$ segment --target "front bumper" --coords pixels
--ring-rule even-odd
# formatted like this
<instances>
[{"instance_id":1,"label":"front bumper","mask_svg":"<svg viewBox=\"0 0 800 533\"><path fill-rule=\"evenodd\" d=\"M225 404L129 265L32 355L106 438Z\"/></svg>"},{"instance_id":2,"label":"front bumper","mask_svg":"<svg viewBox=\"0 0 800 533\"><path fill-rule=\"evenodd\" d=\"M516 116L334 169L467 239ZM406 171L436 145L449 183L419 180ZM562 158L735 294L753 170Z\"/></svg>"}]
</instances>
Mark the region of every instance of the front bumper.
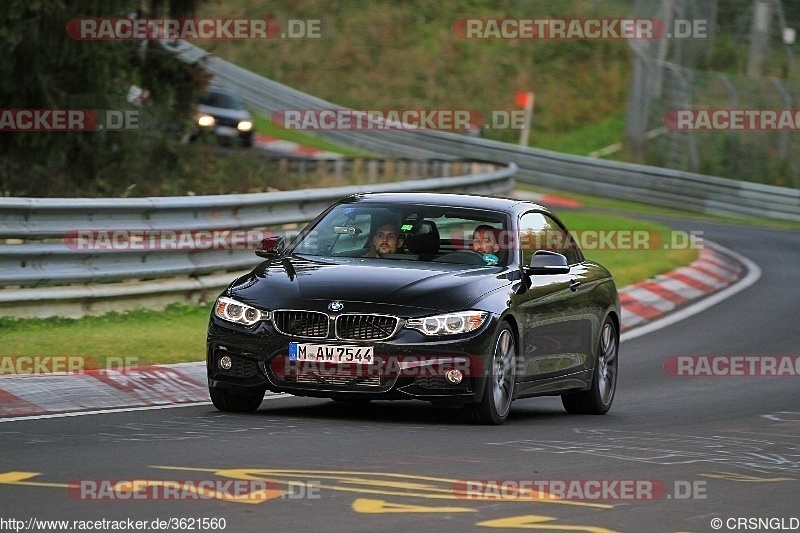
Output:
<instances>
[{"instance_id":1,"label":"front bumper","mask_svg":"<svg viewBox=\"0 0 800 533\"><path fill-rule=\"evenodd\" d=\"M280 334L265 322L252 329L211 317L207 345L207 370L209 386L241 391L269 390L274 392L313 397L357 397L367 399L418 399L441 403L464 403L480 401L488 360L497 323L493 316L477 331L452 338L428 337L414 330L402 329L390 340L377 342L344 342L331 339L303 339ZM337 345L371 345L374 349L374 362L368 365L299 362L289 360L288 349L290 342L310 342ZM463 379L456 383L446 377L449 370L460 370ZM229 356L233 365L228 371L220 369L219 358Z\"/></svg>"}]
</instances>

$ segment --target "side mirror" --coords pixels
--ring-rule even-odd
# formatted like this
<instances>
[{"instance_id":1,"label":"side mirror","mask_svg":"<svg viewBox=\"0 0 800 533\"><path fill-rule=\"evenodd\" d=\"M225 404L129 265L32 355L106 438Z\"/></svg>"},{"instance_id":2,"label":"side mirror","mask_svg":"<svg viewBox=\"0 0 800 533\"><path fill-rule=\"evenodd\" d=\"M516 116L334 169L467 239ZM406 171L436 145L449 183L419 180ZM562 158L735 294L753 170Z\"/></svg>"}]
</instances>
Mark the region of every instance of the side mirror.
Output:
<instances>
[{"instance_id":1,"label":"side mirror","mask_svg":"<svg viewBox=\"0 0 800 533\"><path fill-rule=\"evenodd\" d=\"M526 268L526 274L541 275L564 274L569 273L570 269L565 256L561 254L544 250L537 250L531 258L529 267Z\"/></svg>"},{"instance_id":2,"label":"side mirror","mask_svg":"<svg viewBox=\"0 0 800 533\"><path fill-rule=\"evenodd\" d=\"M281 236L275 236L263 239L262 239L259 245L255 250L255 254L261 258L270 259L283 255L285 246L285 238Z\"/></svg>"}]
</instances>

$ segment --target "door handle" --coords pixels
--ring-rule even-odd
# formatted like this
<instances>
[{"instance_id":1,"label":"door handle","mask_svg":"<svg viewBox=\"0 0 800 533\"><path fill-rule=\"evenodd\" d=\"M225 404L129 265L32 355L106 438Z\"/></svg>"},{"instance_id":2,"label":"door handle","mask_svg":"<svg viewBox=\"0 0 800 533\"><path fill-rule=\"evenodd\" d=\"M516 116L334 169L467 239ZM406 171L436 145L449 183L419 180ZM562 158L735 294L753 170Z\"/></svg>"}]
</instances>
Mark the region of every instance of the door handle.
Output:
<instances>
[{"instance_id":1,"label":"door handle","mask_svg":"<svg viewBox=\"0 0 800 533\"><path fill-rule=\"evenodd\" d=\"M581 284L581 282L575 279L572 279L569 286L571 290L571 291L575 292Z\"/></svg>"}]
</instances>

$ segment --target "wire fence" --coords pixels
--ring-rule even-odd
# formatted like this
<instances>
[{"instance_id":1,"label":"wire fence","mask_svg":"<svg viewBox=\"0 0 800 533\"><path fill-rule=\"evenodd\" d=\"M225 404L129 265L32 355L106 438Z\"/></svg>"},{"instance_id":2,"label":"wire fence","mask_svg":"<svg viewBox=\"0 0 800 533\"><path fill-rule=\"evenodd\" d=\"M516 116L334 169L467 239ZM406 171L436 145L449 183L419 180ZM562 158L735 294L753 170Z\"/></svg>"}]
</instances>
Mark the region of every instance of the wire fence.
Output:
<instances>
[{"instance_id":1,"label":"wire fence","mask_svg":"<svg viewBox=\"0 0 800 533\"><path fill-rule=\"evenodd\" d=\"M702 36L685 39L640 40L630 42L634 52L634 65L626 128L627 145L634 160L651 165L800 189L800 88L795 51L798 45L792 41L793 25L800 21L800 5L796 2L772 0L638 0L634 9L636 18L660 18L670 27L675 20L704 21ZM675 129L674 117L678 110L694 110L693 118L699 116L698 110L727 112L721 126L712 124L708 129L699 121L684 129ZM769 122L745 120L734 127L731 110L763 114L775 111L777 117L791 119L787 129L770 129ZM724 65L725 71L714 70Z\"/></svg>"}]
</instances>

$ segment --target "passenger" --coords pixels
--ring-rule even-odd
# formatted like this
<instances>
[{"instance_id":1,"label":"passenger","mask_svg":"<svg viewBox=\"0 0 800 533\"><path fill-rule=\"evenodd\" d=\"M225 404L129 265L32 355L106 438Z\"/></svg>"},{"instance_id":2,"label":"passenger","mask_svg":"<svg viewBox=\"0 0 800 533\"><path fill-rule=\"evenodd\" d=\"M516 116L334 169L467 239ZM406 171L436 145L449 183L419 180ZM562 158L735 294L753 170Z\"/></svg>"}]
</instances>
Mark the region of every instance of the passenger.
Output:
<instances>
[{"instance_id":1,"label":"passenger","mask_svg":"<svg viewBox=\"0 0 800 533\"><path fill-rule=\"evenodd\" d=\"M497 255L500 249L497 236L497 229L489 225L480 225L473 231L473 251L482 255L484 262L488 265L493 265L499 263L499 258Z\"/></svg>"},{"instance_id":2,"label":"passenger","mask_svg":"<svg viewBox=\"0 0 800 533\"><path fill-rule=\"evenodd\" d=\"M363 257L381 257L381 255L398 253L398 251L403 244L403 240L400 234L399 227L391 223L386 223L377 228L371 244L370 249Z\"/></svg>"}]
</instances>

